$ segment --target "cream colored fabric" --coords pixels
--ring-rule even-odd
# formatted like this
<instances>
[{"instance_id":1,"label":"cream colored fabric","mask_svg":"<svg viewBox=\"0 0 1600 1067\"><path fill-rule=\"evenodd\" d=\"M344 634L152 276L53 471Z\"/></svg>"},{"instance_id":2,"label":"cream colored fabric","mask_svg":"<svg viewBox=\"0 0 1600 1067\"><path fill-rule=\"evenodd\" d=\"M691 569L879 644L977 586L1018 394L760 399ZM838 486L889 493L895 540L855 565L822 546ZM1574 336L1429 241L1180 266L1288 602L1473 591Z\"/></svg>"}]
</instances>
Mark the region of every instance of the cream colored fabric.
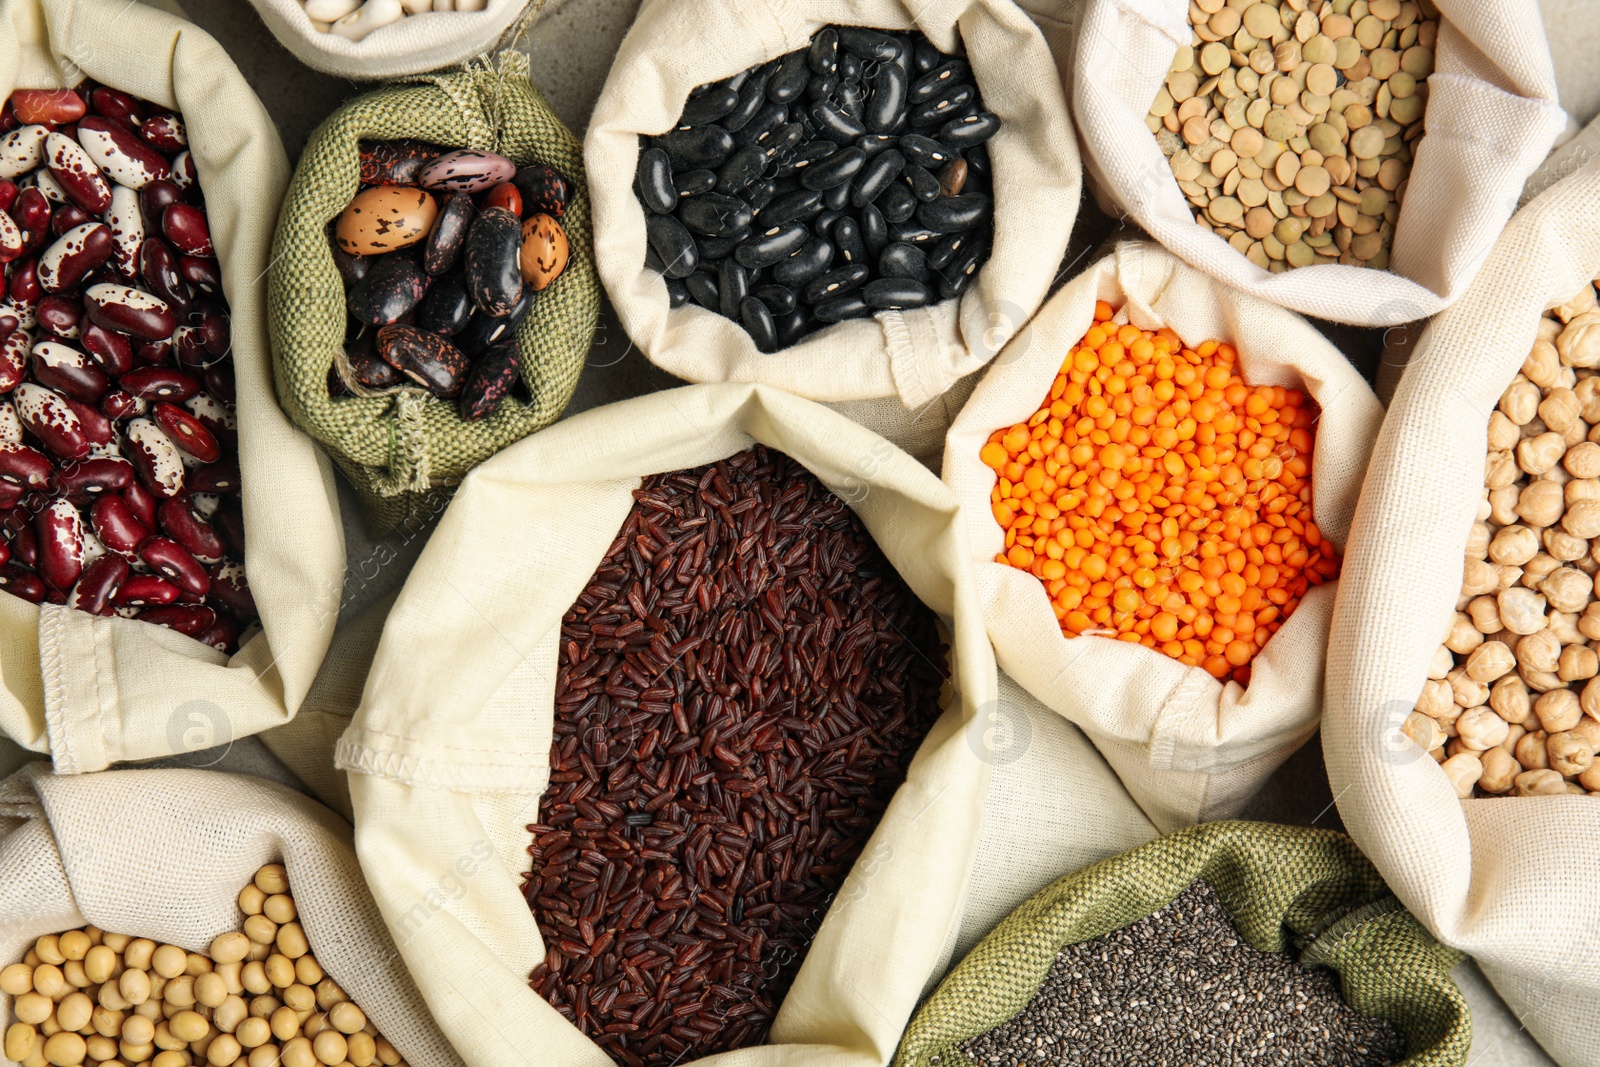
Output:
<instances>
[{"instance_id":1,"label":"cream colored fabric","mask_svg":"<svg viewBox=\"0 0 1600 1067\"><path fill-rule=\"evenodd\" d=\"M493 49L503 33L517 18L528 0L488 0L481 11L426 12L419 15L404 16L357 41L317 29L306 14L302 0L250 0L260 17L280 43L308 66L323 73L358 80L378 80L426 72L464 62Z\"/></svg>"},{"instance_id":2,"label":"cream colored fabric","mask_svg":"<svg viewBox=\"0 0 1600 1067\"><path fill-rule=\"evenodd\" d=\"M365 882L350 840L350 827L330 811L290 789L258 779L196 770L116 771L77 777L53 776L45 764L35 762L0 784L0 961L18 962L37 937L89 925L203 952L217 935L239 929L238 894L261 866L276 862L285 865L302 924L318 961L414 1067L458 1067L460 1062L431 1018L390 937ZM0 994L0 1018L11 1018L11 997ZM0 1066L16 1066L0 1053Z\"/></svg>"},{"instance_id":3,"label":"cream colored fabric","mask_svg":"<svg viewBox=\"0 0 1600 1067\"><path fill-rule=\"evenodd\" d=\"M914 413L987 362L1021 328L1045 297L1066 247L1080 196L1082 172L1055 62L1036 26L1009 0L855 0L849 3L778 0L648 0L624 41L591 120L585 152L596 221L596 260L601 279L628 335L655 364L691 382L749 381L770 384L818 401L893 399ZM987 107L1005 123L989 144L994 173L996 212L993 254L963 299L836 325L778 353L761 354L739 324L693 304L671 311L664 279L645 265L645 215L632 190L641 136L671 131L691 90L805 46L815 32L832 22L921 31L947 53L963 43Z\"/></svg>"},{"instance_id":4,"label":"cream colored fabric","mask_svg":"<svg viewBox=\"0 0 1600 1067\"><path fill-rule=\"evenodd\" d=\"M1326 638L1334 591L1333 583L1313 590L1255 660L1250 687L1218 683L1211 675L1142 646L1095 636L1064 638L1039 579L994 560L1004 547L1003 532L992 516L989 499L996 475L977 458L992 431L1029 419L1044 398L1069 351L1090 327L1096 299L1118 308L1118 319L1149 329L1168 325L1191 344L1214 338L1235 345L1246 381L1304 389L1321 406L1313 464L1316 523L1336 545L1343 542L1382 409L1358 373L1310 324L1290 312L1232 290L1148 242L1128 242L1094 264L1055 295L989 370L949 432L943 476L962 504L985 620L1001 668L1032 694L1082 728L1100 749L1152 822L1163 831L1235 815L1272 771L1317 729Z\"/></svg>"},{"instance_id":5,"label":"cream colored fabric","mask_svg":"<svg viewBox=\"0 0 1600 1067\"><path fill-rule=\"evenodd\" d=\"M1433 321L1421 338L1391 404L1353 522L1330 642L1322 742L1330 781L1347 829L1411 911L1443 941L1472 955L1531 1033L1565 1067L1600 1065L1600 832L1600 802L1583 796L1459 800L1441 770L1397 731L1414 704L1459 597L1465 541L1482 494L1488 417L1530 350L1542 311L1571 297L1600 272L1600 161L1592 158L1517 214L1497 244L1484 270L1457 305Z\"/></svg>"},{"instance_id":6,"label":"cream colored fabric","mask_svg":"<svg viewBox=\"0 0 1600 1067\"><path fill-rule=\"evenodd\" d=\"M934 474L872 433L813 403L763 386L725 384L679 388L585 412L512 446L475 470L461 487L389 617L359 713L339 747L357 815L357 847L376 897L436 1017L472 1067L608 1065L608 1058L527 986L528 977L546 955L533 916L519 891L540 797L547 783L560 620L591 577L627 514L641 476L702 465L762 442L800 461L854 506L884 553L923 601L950 621L957 697L929 734L866 851L880 860L859 865L824 923L774 1026L771 1045L717 1057L719 1065L886 1065L916 1001L945 968L956 939L989 783L990 759L979 724L997 699L994 661L983 634L955 502Z\"/></svg>"},{"instance_id":7,"label":"cream colored fabric","mask_svg":"<svg viewBox=\"0 0 1600 1067\"><path fill-rule=\"evenodd\" d=\"M1084 139L1085 165L1103 197L1132 216L1149 234L1187 262L1245 293L1321 318L1369 326L1394 325L1432 315L1458 298L1478 271L1515 204L1523 182L1542 161L1565 125L1537 0L1437 0L1443 18L1425 118L1427 134L1419 146L1396 233L1390 272L1333 264L1305 267L1274 275L1254 265L1196 220L1144 120L1179 46L1191 41L1185 0L1090 0L1082 17L1073 74L1073 114Z\"/></svg>"},{"instance_id":8,"label":"cream colored fabric","mask_svg":"<svg viewBox=\"0 0 1600 1067\"><path fill-rule=\"evenodd\" d=\"M214 40L187 22L145 6L110 0L0 0L0 97L19 87L54 87L91 77L184 113L231 307L245 523L249 534L247 573L265 627L233 659L172 631L131 620L95 618L63 607L36 607L11 596L0 596L0 731L33 751L50 754L64 774L102 769L115 761L156 757L253 733L291 719L321 662L335 625L345 562L331 467L310 441L285 419L274 397L263 311L271 227L287 182L287 165L275 127L236 67Z\"/></svg>"}]
</instances>

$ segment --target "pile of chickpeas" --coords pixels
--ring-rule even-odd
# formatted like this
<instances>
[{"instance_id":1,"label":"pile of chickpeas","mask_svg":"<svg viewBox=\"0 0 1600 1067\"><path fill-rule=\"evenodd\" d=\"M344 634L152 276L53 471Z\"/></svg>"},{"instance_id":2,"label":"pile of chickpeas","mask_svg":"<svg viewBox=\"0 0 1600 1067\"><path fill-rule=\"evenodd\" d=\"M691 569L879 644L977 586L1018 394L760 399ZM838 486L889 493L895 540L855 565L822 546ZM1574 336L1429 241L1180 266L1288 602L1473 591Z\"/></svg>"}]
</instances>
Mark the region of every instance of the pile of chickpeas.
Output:
<instances>
[{"instance_id":1,"label":"pile of chickpeas","mask_svg":"<svg viewBox=\"0 0 1600 1067\"><path fill-rule=\"evenodd\" d=\"M1466 548L1462 589L1456 612L1404 732L1438 759L1460 796L1600 794L1600 605L1595 577L1600 570L1600 313L1595 285L1544 315L1530 354L1488 420L1484 494Z\"/></svg>"},{"instance_id":2,"label":"pile of chickpeas","mask_svg":"<svg viewBox=\"0 0 1600 1067\"><path fill-rule=\"evenodd\" d=\"M11 996L13 1018L4 1035L4 1056L26 1067L76 1067L80 1065L174 1067L227 1067L248 1062L249 1067L400 1067L404 1060L312 956L281 864L264 866L240 895L239 906L246 916L241 929L215 938L206 954L89 927L39 938L22 962L0 969L0 991Z\"/></svg>"}]
</instances>

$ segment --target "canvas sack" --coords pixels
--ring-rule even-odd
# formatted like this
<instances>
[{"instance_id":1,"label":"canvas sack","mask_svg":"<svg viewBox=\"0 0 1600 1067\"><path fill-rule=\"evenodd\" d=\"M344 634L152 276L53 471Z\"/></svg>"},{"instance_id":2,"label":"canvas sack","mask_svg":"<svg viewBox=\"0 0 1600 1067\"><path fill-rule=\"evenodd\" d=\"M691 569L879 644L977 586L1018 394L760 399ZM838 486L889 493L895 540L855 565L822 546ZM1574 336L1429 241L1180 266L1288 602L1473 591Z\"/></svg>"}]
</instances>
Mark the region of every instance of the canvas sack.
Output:
<instances>
[{"instance_id":1,"label":"canvas sack","mask_svg":"<svg viewBox=\"0 0 1600 1067\"><path fill-rule=\"evenodd\" d=\"M316 27L307 14L303 0L250 0L261 19L285 48L304 64L325 74L356 80L376 80L416 74L465 62L491 49L522 12L529 0L485 0L481 11L428 11L415 15L405 15L356 41ZM543 7L543 0L535 0L535 6Z\"/></svg>"}]
</instances>

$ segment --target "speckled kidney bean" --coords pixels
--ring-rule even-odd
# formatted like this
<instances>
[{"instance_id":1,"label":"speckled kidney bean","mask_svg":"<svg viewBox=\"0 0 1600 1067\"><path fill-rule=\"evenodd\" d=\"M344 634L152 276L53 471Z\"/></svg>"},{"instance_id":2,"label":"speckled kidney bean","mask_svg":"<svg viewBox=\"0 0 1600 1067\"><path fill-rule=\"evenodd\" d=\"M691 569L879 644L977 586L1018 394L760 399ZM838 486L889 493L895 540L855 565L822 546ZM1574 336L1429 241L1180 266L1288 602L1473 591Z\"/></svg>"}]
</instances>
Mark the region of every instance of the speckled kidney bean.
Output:
<instances>
[{"instance_id":1,"label":"speckled kidney bean","mask_svg":"<svg viewBox=\"0 0 1600 1067\"><path fill-rule=\"evenodd\" d=\"M130 574L130 566L127 560L116 554L108 554L98 558L84 568L80 576L72 587L65 605L92 615L107 616L113 614L114 600Z\"/></svg>"},{"instance_id":2,"label":"speckled kidney bean","mask_svg":"<svg viewBox=\"0 0 1600 1067\"><path fill-rule=\"evenodd\" d=\"M138 553L141 560L183 591L192 595L202 597L209 592L211 582L209 574L196 558L178 542L168 537L152 536L140 546Z\"/></svg>"},{"instance_id":3,"label":"speckled kidney bean","mask_svg":"<svg viewBox=\"0 0 1600 1067\"><path fill-rule=\"evenodd\" d=\"M138 271L140 277L149 290L165 301L168 305L180 314L186 314L191 298L188 288L179 270L179 256L159 237L150 236L142 241L139 252Z\"/></svg>"},{"instance_id":4,"label":"speckled kidney bean","mask_svg":"<svg viewBox=\"0 0 1600 1067\"><path fill-rule=\"evenodd\" d=\"M182 119L176 115L169 113L150 116L140 125L140 133L149 144L160 150L174 153L181 152L188 144L186 128Z\"/></svg>"},{"instance_id":5,"label":"speckled kidney bean","mask_svg":"<svg viewBox=\"0 0 1600 1067\"><path fill-rule=\"evenodd\" d=\"M223 285L219 261L214 258L185 255L179 257L179 274L191 286L203 293L220 296L223 292Z\"/></svg>"},{"instance_id":6,"label":"speckled kidney bean","mask_svg":"<svg viewBox=\"0 0 1600 1067\"><path fill-rule=\"evenodd\" d=\"M70 201L91 214L98 216L110 206L111 185L81 145L63 132L51 132L46 139L44 153L50 176Z\"/></svg>"},{"instance_id":7,"label":"speckled kidney bean","mask_svg":"<svg viewBox=\"0 0 1600 1067\"><path fill-rule=\"evenodd\" d=\"M85 305L89 318L97 324L147 340L159 340L170 337L177 324L173 312L164 300L150 293L118 283L103 282L92 286L85 292Z\"/></svg>"},{"instance_id":8,"label":"speckled kidney bean","mask_svg":"<svg viewBox=\"0 0 1600 1067\"><path fill-rule=\"evenodd\" d=\"M134 468L125 459L108 458L92 458L64 465L59 472L59 485L70 493L100 493L121 491L131 485L135 476Z\"/></svg>"},{"instance_id":9,"label":"speckled kidney bean","mask_svg":"<svg viewBox=\"0 0 1600 1067\"><path fill-rule=\"evenodd\" d=\"M80 342L85 350L98 361L108 374L119 377L133 367L133 345L127 335L112 331L93 323L83 324L81 316L82 307L79 303L80 321Z\"/></svg>"},{"instance_id":10,"label":"speckled kidney bean","mask_svg":"<svg viewBox=\"0 0 1600 1067\"><path fill-rule=\"evenodd\" d=\"M88 95L88 104L95 115L121 123L128 129L137 131L140 127L145 111L144 106L135 98L121 91L104 87L100 87L90 91Z\"/></svg>"},{"instance_id":11,"label":"speckled kidney bean","mask_svg":"<svg viewBox=\"0 0 1600 1067\"><path fill-rule=\"evenodd\" d=\"M198 640L215 624L217 617L214 609L201 605L177 604L170 606L161 606L142 609L137 616L140 620L168 628Z\"/></svg>"},{"instance_id":12,"label":"speckled kidney bean","mask_svg":"<svg viewBox=\"0 0 1600 1067\"><path fill-rule=\"evenodd\" d=\"M118 185L136 191L153 181L167 177L172 172L168 159L123 126L100 116L89 116L77 124L77 140L83 150L106 177Z\"/></svg>"},{"instance_id":13,"label":"speckled kidney bean","mask_svg":"<svg viewBox=\"0 0 1600 1067\"><path fill-rule=\"evenodd\" d=\"M15 389L25 378L28 368L28 357L30 349L30 336L27 331L18 329L7 335L4 341L0 341L0 394L6 394Z\"/></svg>"},{"instance_id":14,"label":"speckled kidney bean","mask_svg":"<svg viewBox=\"0 0 1600 1067\"><path fill-rule=\"evenodd\" d=\"M63 592L68 591L77 580L84 566L84 528L79 509L66 500L59 498L50 502L40 511L36 524L37 548L38 553L37 568L40 576L47 584Z\"/></svg>"},{"instance_id":15,"label":"speckled kidney bean","mask_svg":"<svg viewBox=\"0 0 1600 1067\"><path fill-rule=\"evenodd\" d=\"M91 272L106 263L116 249L110 229L102 223L92 221L72 228L45 249L39 259L37 268L40 285L46 293L60 292L76 288Z\"/></svg>"},{"instance_id":16,"label":"speckled kidney bean","mask_svg":"<svg viewBox=\"0 0 1600 1067\"><path fill-rule=\"evenodd\" d=\"M90 442L85 434L80 420L61 394L41 385L24 381L14 392L17 414L25 428L41 441L50 452L65 459L74 460L86 458L90 449Z\"/></svg>"},{"instance_id":17,"label":"speckled kidney bean","mask_svg":"<svg viewBox=\"0 0 1600 1067\"><path fill-rule=\"evenodd\" d=\"M36 311L38 325L47 332L63 340L75 340L81 338L82 302L65 295L52 295L42 299Z\"/></svg>"},{"instance_id":18,"label":"speckled kidney bean","mask_svg":"<svg viewBox=\"0 0 1600 1067\"><path fill-rule=\"evenodd\" d=\"M19 442L0 448L0 481L26 489L48 491L53 485L54 467L49 458L37 450Z\"/></svg>"},{"instance_id":19,"label":"speckled kidney bean","mask_svg":"<svg viewBox=\"0 0 1600 1067\"><path fill-rule=\"evenodd\" d=\"M96 404L110 387L110 380L106 373L83 353L62 342L47 341L34 345L31 355L35 380L65 396L90 404Z\"/></svg>"},{"instance_id":20,"label":"speckled kidney bean","mask_svg":"<svg viewBox=\"0 0 1600 1067\"><path fill-rule=\"evenodd\" d=\"M140 520L128 503L125 496L108 494L95 501L91 508L90 517L93 530L110 551L131 559L135 557L139 545L152 534L151 528Z\"/></svg>"},{"instance_id":21,"label":"speckled kidney bean","mask_svg":"<svg viewBox=\"0 0 1600 1067\"><path fill-rule=\"evenodd\" d=\"M162 218L162 231L167 240L183 254L205 258L213 257L214 252L206 216L202 209L185 203L174 203L167 207Z\"/></svg>"}]
</instances>

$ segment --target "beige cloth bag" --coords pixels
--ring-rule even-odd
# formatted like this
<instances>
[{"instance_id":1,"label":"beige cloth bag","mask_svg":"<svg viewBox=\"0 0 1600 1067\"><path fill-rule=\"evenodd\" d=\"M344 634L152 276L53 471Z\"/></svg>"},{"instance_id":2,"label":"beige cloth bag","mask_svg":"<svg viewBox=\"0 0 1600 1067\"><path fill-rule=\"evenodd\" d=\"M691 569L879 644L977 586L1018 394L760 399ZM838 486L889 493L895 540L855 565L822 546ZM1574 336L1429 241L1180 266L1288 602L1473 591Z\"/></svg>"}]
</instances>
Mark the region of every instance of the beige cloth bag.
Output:
<instances>
[{"instance_id":1,"label":"beige cloth bag","mask_svg":"<svg viewBox=\"0 0 1600 1067\"><path fill-rule=\"evenodd\" d=\"M350 839L350 828L333 813L290 789L260 779L195 770L119 771L63 778L35 762L0 784L0 961L18 962L37 937L90 925L204 952L216 936L239 928L238 894L262 865L285 864L302 924L318 960L413 1067L457 1067L461 1063L430 1016L388 933L364 881ZM11 1018L11 997L0 994L0 1018ZM0 1053L0 1066L16 1066Z\"/></svg>"},{"instance_id":2,"label":"beige cloth bag","mask_svg":"<svg viewBox=\"0 0 1600 1067\"><path fill-rule=\"evenodd\" d=\"M886 555L923 601L949 621L956 696L928 735L866 851L878 861L859 865L820 930L765 1046L715 1057L718 1064L879 1066L888 1063L917 1000L944 970L957 939L989 781L990 760L981 725L997 700L994 661L980 625L955 501L934 474L877 436L813 403L763 386L726 384L665 391L576 415L501 452L466 478L389 617L359 713L339 746L357 817L357 847L375 895L429 1006L469 1065L497 1067L534 1056L552 1067L608 1067L610 1059L530 989L527 978L546 955L536 924L520 889L539 801L547 783L560 620L596 569L629 510L642 475L703 465L760 442L786 452L852 503Z\"/></svg>"},{"instance_id":3,"label":"beige cloth bag","mask_svg":"<svg viewBox=\"0 0 1600 1067\"><path fill-rule=\"evenodd\" d=\"M985 622L1001 668L1029 692L1082 728L1100 749L1152 822L1164 833L1197 822L1234 817L1268 775L1317 730L1327 632L1336 582L1314 588L1255 660L1248 690L1136 644L1089 636L1069 640L1062 635L1040 580L995 560L1005 541L989 505L996 475L978 457L992 431L1026 420L1039 406L1067 355L1091 325L1097 299L1119 308L1117 319L1149 330L1167 325L1192 344L1215 337L1236 346L1246 380L1302 389L1321 405L1313 465L1316 525L1338 546L1343 543L1382 410L1358 371L1307 322L1286 310L1232 290L1148 242L1128 242L1100 260L1058 292L989 370L949 432L943 476L962 506Z\"/></svg>"},{"instance_id":4,"label":"beige cloth bag","mask_svg":"<svg viewBox=\"0 0 1600 1067\"><path fill-rule=\"evenodd\" d=\"M1047 294L1068 243L1081 191L1080 162L1060 80L1045 40L1023 11L1007 0L857 0L849 5L775 0L646 0L616 59L591 121L584 149L595 215L597 269L627 334L651 361L689 382L759 381L820 401L896 400L883 411L864 410L874 428L890 430L913 419L962 377L984 366L1033 314ZM805 46L816 30L833 23L920 30L947 53L963 43L988 108L1005 123L988 145L994 172L996 213L993 253L962 299L838 324L778 353L761 354L739 324L694 305L671 310L664 279L645 265L645 215L632 190L642 136L672 130L691 90Z\"/></svg>"},{"instance_id":5,"label":"beige cloth bag","mask_svg":"<svg viewBox=\"0 0 1600 1067\"><path fill-rule=\"evenodd\" d=\"M1533 1036L1565 1067L1600 1065L1600 821L1600 802L1580 796L1459 800L1439 767L1397 731L1418 696L1461 590L1461 555L1482 494L1488 417L1532 346L1542 311L1568 299L1600 274L1600 161L1593 157L1514 217L1482 272L1458 304L1425 331L1392 401L1353 522L1329 647L1323 747L1333 792L1348 830L1408 908L1443 941L1472 955Z\"/></svg>"},{"instance_id":6,"label":"beige cloth bag","mask_svg":"<svg viewBox=\"0 0 1600 1067\"><path fill-rule=\"evenodd\" d=\"M238 70L217 42L188 22L146 6L103 0L0 0L0 97L19 87L56 87L90 77L183 112L230 301L245 522L250 537L246 568L264 627L232 658L173 631L133 620L93 617L78 611L0 595L0 731L34 752L49 753L63 774L99 770L118 760L142 759L211 746L292 719L321 661L336 624L344 563L335 487L329 461L281 414L273 389L263 310L273 215L287 185L287 165L276 128Z\"/></svg>"},{"instance_id":7,"label":"beige cloth bag","mask_svg":"<svg viewBox=\"0 0 1600 1067\"><path fill-rule=\"evenodd\" d=\"M1395 325L1433 315L1456 300L1476 275L1515 206L1520 189L1566 126L1537 0L1435 0L1443 17L1425 119L1427 130L1412 171L1388 271L1329 263L1272 274L1256 266L1197 221L1144 121L1178 48L1192 39L1185 0L1090 0L1081 18L1073 75L1073 116L1084 137L1086 166L1100 193L1184 261L1243 292L1323 319L1369 326Z\"/></svg>"},{"instance_id":8,"label":"beige cloth bag","mask_svg":"<svg viewBox=\"0 0 1600 1067\"><path fill-rule=\"evenodd\" d=\"M492 50L501 35L517 18L529 0L485 0L482 10L435 12L404 16L357 41L316 28L307 15L302 0L250 0L260 17L280 43L308 66L326 74L358 80L378 80L421 73L464 62Z\"/></svg>"}]
</instances>

